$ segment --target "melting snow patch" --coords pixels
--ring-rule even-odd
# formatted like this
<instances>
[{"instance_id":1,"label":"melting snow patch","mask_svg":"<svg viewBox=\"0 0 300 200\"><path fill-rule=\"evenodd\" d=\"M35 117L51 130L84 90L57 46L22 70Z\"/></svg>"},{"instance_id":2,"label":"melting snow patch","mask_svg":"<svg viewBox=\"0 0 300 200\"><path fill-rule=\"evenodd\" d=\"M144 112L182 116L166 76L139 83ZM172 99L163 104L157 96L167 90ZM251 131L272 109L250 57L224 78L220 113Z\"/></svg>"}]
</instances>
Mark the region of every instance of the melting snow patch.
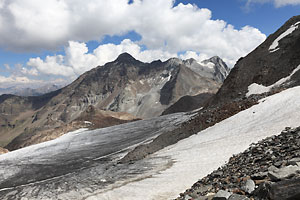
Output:
<instances>
[{"instance_id":1,"label":"melting snow patch","mask_svg":"<svg viewBox=\"0 0 300 200\"><path fill-rule=\"evenodd\" d=\"M248 94L247 92L246 97L249 97L250 95L257 94L262 94L268 92L272 89L276 87L278 87L284 83L285 83L290 80L290 79L296 72L300 70L300 65L295 69L294 69L292 73L287 77L281 79L275 83L269 86L265 86L254 83L248 86Z\"/></svg>"},{"instance_id":2,"label":"melting snow patch","mask_svg":"<svg viewBox=\"0 0 300 200\"><path fill-rule=\"evenodd\" d=\"M299 24L300 24L300 22L297 22L297 23L293 25L287 30L283 33L277 38L273 41L272 45L269 47L269 51L272 53L278 50L279 50L279 41L285 37L290 34L297 29Z\"/></svg>"},{"instance_id":3,"label":"melting snow patch","mask_svg":"<svg viewBox=\"0 0 300 200\"><path fill-rule=\"evenodd\" d=\"M248 86L248 93L245 95L248 97L253 94L262 94L270 91L270 87L265 87L267 86L260 85L256 83L254 83Z\"/></svg>"}]
</instances>

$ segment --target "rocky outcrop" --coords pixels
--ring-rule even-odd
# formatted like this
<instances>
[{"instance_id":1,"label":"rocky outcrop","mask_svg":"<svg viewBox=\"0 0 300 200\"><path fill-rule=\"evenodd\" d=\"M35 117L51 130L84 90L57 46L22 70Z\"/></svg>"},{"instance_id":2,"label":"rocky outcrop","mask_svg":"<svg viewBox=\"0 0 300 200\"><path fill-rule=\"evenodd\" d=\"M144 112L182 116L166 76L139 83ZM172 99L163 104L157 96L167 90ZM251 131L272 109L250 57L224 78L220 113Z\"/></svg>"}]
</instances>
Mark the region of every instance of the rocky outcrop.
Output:
<instances>
[{"instance_id":1,"label":"rocky outcrop","mask_svg":"<svg viewBox=\"0 0 300 200\"><path fill-rule=\"evenodd\" d=\"M280 135L267 138L255 144L252 144L245 152L233 156L229 159L228 163L216 170L193 185L191 189L180 195L179 199L208 199L208 196L215 196L211 199L219 199L220 193L225 194L231 193L227 196L223 195L224 199L248 199L261 200L265 199L276 200L299 199L300 195L300 127L295 129L287 128ZM188 196L191 198L186 198Z\"/></svg>"},{"instance_id":2,"label":"rocky outcrop","mask_svg":"<svg viewBox=\"0 0 300 200\"><path fill-rule=\"evenodd\" d=\"M209 93L204 93L194 96L185 96L181 98L175 103L166 109L162 114L163 115L179 112L185 112L195 110L202 107L206 105L207 101L215 94Z\"/></svg>"}]
</instances>

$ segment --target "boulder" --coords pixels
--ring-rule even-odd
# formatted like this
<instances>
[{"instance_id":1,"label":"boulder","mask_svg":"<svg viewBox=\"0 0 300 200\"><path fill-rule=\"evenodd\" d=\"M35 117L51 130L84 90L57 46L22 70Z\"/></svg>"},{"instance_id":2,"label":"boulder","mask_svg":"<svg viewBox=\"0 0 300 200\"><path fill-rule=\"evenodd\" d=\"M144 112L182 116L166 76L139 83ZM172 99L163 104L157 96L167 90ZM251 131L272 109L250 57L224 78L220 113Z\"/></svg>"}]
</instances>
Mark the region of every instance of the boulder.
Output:
<instances>
[{"instance_id":1,"label":"boulder","mask_svg":"<svg viewBox=\"0 0 300 200\"><path fill-rule=\"evenodd\" d=\"M262 182L264 183L261 183L258 187L253 193L253 195L259 199L267 199L268 194L270 189L270 183L266 182Z\"/></svg>"},{"instance_id":2,"label":"boulder","mask_svg":"<svg viewBox=\"0 0 300 200\"><path fill-rule=\"evenodd\" d=\"M289 165L289 166L284 167L279 169L275 167L270 167L269 170L268 175L271 179L273 181L277 181L287 179L293 177L300 172L300 167L298 166Z\"/></svg>"},{"instance_id":3,"label":"boulder","mask_svg":"<svg viewBox=\"0 0 300 200\"><path fill-rule=\"evenodd\" d=\"M250 200L247 196L236 194L232 194L229 198L228 200Z\"/></svg>"},{"instance_id":4,"label":"boulder","mask_svg":"<svg viewBox=\"0 0 300 200\"><path fill-rule=\"evenodd\" d=\"M294 179L282 181L275 183L270 186L269 198L272 200L296 200L300 199L300 178L296 179Z\"/></svg>"},{"instance_id":5,"label":"boulder","mask_svg":"<svg viewBox=\"0 0 300 200\"><path fill-rule=\"evenodd\" d=\"M300 157L296 158L294 158L288 161L288 165L296 165L300 166Z\"/></svg>"},{"instance_id":6,"label":"boulder","mask_svg":"<svg viewBox=\"0 0 300 200\"><path fill-rule=\"evenodd\" d=\"M266 172L259 172L257 173L256 173L252 175L251 176L252 179L255 180L261 180L265 179L268 175L268 173Z\"/></svg>"},{"instance_id":7,"label":"boulder","mask_svg":"<svg viewBox=\"0 0 300 200\"><path fill-rule=\"evenodd\" d=\"M242 187L242 191L243 189L246 193L251 194L255 189L255 182L253 180L249 179L248 179Z\"/></svg>"},{"instance_id":8,"label":"boulder","mask_svg":"<svg viewBox=\"0 0 300 200\"><path fill-rule=\"evenodd\" d=\"M186 195L184 199L185 200L193 200L193 198L191 196L187 195Z\"/></svg>"},{"instance_id":9,"label":"boulder","mask_svg":"<svg viewBox=\"0 0 300 200\"><path fill-rule=\"evenodd\" d=\"M233 194L229 192L224 190L219 190L216 194L212 200L225 200L229 199L229 197Z\"/></svg>"}]
</instances>

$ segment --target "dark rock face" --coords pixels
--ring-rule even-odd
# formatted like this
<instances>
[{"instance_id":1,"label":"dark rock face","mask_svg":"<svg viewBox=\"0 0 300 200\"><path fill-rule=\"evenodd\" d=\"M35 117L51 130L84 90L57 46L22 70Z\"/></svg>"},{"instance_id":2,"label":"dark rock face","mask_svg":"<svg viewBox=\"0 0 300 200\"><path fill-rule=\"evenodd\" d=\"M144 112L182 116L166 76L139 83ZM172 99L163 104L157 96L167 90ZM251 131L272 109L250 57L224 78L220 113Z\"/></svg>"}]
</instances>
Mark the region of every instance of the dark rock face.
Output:
<instances>
[{"instance_id":1,"label":"dark rock face","mask_svg":"<svg viewBox=\"0 0 300 200\"><path fill-rule=\"evenodd\" d=\"M279 41L279 49L274 52L270 51L269 49L273 42L283 33L298 22L300 21L300 16L295 16L289 20L276 32L268 37L265 42L264 42L246 57L239 60L231 71L228 77L210 104L217 104L227 102L246 94L248 90L248 86L254 83L266 86L272 85L279 80L290 75L300 64L300 28L298 28L288 35ZM291 87L300 84L300 70L293 75L289 83L283 87Z\"/></svg>"},{"instance_id":2,"label":"dark rock face","mask_svg":"<svg viewBox=\"0 0 300 200\"><path fill-rule=\"evenodd\" d=\"M298 161L300 157L300 127L294 129L286 128L280 135L270 137L250 146L247 150L240 154L232 156L226 165L213 172L196 183L179 198L177 199L184 199L185 195L196 194L192 191L198 191L198 196L204 196L209 193L216 193L221 190L223 190L237 194L242 195L244 199L251 198L257 200L269 199L274 200L278 200L299 199L300 191L300 166ZM198 188L207 188L206 192Z\"/></svg>"},{"instance_id":3,"label":"dark rock face","mask_svg":"<svg viewBox=\"0 0 300 200\"><path fill-rule=\"evenodd\" d=\"M162 114L163 115L179 112L182 112L191 111L202 107L207 104L205 103L215 94L209 93L205 93L194 96L185 96L181 98L175 103L165 110Z\"/></svg>"},{"instance_id":4,"label":"dark rock face","mask_svg":"<svg viewBox=\"0 0 300 200\"><path fill-rule=\"evenodd\" d=\"M281 181L277 183L272 184L270 187L270 191L269 198L273 200L285 200L283 199L292 200L296 200L300 199L300 178L296 178L298 179L293 179L289 180Z\"/></svg>"}]
</instances>

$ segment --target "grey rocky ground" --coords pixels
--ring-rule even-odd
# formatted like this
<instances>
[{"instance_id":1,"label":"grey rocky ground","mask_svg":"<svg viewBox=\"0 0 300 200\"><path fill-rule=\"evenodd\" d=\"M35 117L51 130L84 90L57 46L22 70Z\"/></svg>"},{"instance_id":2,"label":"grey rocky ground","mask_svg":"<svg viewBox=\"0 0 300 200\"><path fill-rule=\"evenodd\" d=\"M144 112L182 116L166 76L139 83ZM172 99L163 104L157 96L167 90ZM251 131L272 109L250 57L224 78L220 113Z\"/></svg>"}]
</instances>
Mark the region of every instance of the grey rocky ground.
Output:
<instances>
[{"instance_id":1,"label":"grey rocky ground","mask_svg":"<svg viewBox=\"0 0 300 200\"><path fill-rule=\"evenodd\" d=\"M300 127L293 129L287 127L280 135L269 137L261 141L256 144L252 144L245 152L232 156L229 160L227 164L219 168L207 176L198 181L189 189L180 195L176 200L216 200L220 199L225 200L245 200L249 199L260 200L268 199L275 200L300 200Z\"/></svg>"}]
</instances>

